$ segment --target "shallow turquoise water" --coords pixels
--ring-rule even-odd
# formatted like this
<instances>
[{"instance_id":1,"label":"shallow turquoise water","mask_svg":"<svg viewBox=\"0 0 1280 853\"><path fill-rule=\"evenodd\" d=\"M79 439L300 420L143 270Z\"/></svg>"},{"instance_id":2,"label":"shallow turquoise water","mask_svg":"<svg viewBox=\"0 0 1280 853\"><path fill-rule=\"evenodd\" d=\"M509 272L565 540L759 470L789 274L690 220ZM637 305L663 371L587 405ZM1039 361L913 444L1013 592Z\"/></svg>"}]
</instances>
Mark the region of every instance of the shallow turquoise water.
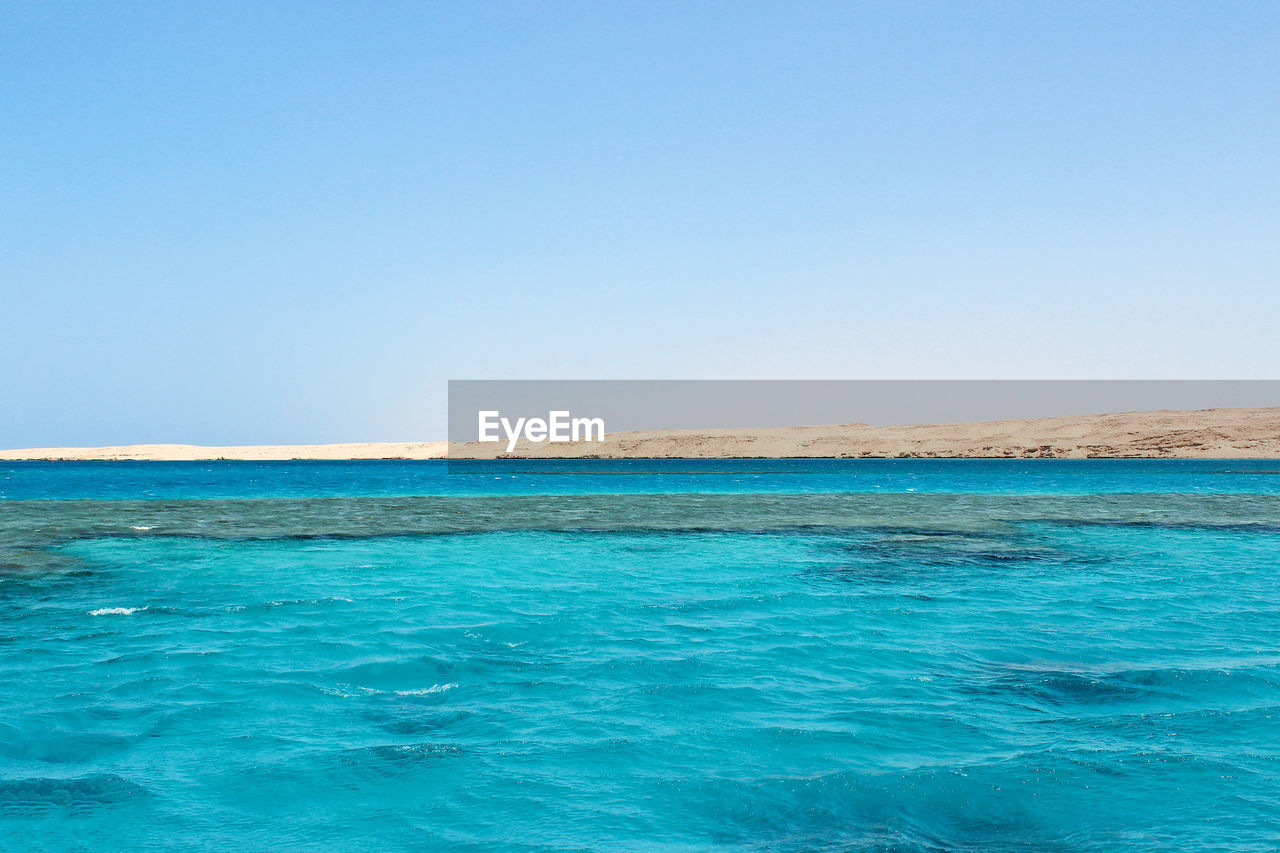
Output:
<instances>
[{"instance_id":1,"label":"shallow turquoise water","mask_svg":"<svg viewBox=\"0 0 1280 853\"><path fill-rule=\"evenodd\" d=\"M5 466L0 507L0 849L914 850L1269 850L1280 846L1280 478L1258 463L855 462L786 464L783 469L653 472L457 476L431 464L305 465Z\"/></svg>"}]
</instances>

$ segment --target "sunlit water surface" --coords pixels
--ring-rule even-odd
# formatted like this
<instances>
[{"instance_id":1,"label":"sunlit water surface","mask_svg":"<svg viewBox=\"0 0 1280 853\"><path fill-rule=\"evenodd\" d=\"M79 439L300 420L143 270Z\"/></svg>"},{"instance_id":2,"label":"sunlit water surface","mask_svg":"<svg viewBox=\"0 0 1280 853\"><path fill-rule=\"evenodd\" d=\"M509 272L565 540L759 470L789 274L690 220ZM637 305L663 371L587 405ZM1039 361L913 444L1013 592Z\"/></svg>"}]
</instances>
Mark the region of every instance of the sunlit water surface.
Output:
<instances>
[{"instance_id":1,"label":"sunlit water surface","mask_svg":"<svg viewBox=\"0 0 1280 853\"><path fill-rule=\"evenodd\" d=\"M451 474L443 463L0 464L0 848L16 850L259 849L362 850L1271 850L1280 844L1280 478L1274 462L842 462L660 463Z\"/></svg>"}]
</instances>

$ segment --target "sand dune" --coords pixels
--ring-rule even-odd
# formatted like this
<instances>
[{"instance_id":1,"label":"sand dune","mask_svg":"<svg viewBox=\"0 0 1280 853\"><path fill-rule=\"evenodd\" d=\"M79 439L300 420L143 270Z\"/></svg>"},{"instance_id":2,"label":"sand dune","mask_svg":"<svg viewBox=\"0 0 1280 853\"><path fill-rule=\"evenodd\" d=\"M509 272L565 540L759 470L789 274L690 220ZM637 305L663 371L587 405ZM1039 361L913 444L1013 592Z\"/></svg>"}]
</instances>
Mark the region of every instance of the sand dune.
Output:
<instances>
[{"instance_id":1,"label":"sand dune","mask_svg":"<svg viewBox=\"0 0 1280 853\"><path fill-rule=\"evenodd\" d=\"M870 458L1280 458L1280 407L1270 408L1140 412L968 423L876 427L860 424L743 429L670 430L610 434L600 443L517 445L515 456L543 458L748 458L822 457ZM444 442L278 446L209 447L159 444L93 448L47 448L0 451L0 460L241 460L428 459L444 457L449 446ZM454 447L456 455L482 459L500 455L506 445L470 443Z\"/></svg>"},{"instance_id":2,"label":"sand dune","mask_svg":"<svg viewBox=\"0 0 1280 853\"><path fill-rule=\"evenodd\" d=\"M1142 412L966 423L874 427L862 424L743 429L670 430L610 434L603 443L518 445L515 454L541 458L597 457L606 458L652 457L689 458L871 457L996 458L1280 458L1280 407L1272 408ZM505 445L469 443L455 448L455 455L486 457L496 455Z\"/></svg>"}]
</instances>

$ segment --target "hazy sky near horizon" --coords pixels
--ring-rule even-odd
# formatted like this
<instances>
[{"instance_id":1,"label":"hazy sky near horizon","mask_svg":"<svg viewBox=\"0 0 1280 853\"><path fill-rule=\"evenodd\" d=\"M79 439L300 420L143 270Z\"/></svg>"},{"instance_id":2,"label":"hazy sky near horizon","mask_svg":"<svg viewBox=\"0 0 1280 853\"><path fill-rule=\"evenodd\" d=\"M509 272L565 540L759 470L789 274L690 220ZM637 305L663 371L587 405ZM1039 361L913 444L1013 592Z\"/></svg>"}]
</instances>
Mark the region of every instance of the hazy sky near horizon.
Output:
<instances>
[{"instance_id":1,"label":"hazy sky near horizon","mask_svg":"<svg viewBox=\"0 0 1280 853\"><path fill-rule=\"evenodd\" d=\"M1275 378L1280 369L1280 3L1219 3L142 3L5 2L0 16L0 447L148 442L283 443L443 438L448 378Z\"/></svg>"}]
</instances>

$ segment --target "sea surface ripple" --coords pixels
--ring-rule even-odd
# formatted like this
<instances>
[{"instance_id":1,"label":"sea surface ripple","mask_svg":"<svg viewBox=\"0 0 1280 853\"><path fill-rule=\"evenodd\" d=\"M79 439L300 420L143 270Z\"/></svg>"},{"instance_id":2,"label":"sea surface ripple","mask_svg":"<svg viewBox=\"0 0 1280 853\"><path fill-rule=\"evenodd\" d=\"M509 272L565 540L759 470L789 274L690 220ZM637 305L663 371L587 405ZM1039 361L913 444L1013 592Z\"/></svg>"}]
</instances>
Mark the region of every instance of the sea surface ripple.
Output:
<instances>
[{"instance_id":1,"label":"sea surface ripple","mask_svg":"<svg viewBox=\"0 0 1280 853\"><path fill-rule=\"evenodd\" d=\"M650 463L621 471L449 473L444 463L2 464L0 469L0 850L672 850L888 851L1277 850L1280 839L1280 479L1266 464L1227 462L911 462Z\"/></svg>"}]
</instances>

